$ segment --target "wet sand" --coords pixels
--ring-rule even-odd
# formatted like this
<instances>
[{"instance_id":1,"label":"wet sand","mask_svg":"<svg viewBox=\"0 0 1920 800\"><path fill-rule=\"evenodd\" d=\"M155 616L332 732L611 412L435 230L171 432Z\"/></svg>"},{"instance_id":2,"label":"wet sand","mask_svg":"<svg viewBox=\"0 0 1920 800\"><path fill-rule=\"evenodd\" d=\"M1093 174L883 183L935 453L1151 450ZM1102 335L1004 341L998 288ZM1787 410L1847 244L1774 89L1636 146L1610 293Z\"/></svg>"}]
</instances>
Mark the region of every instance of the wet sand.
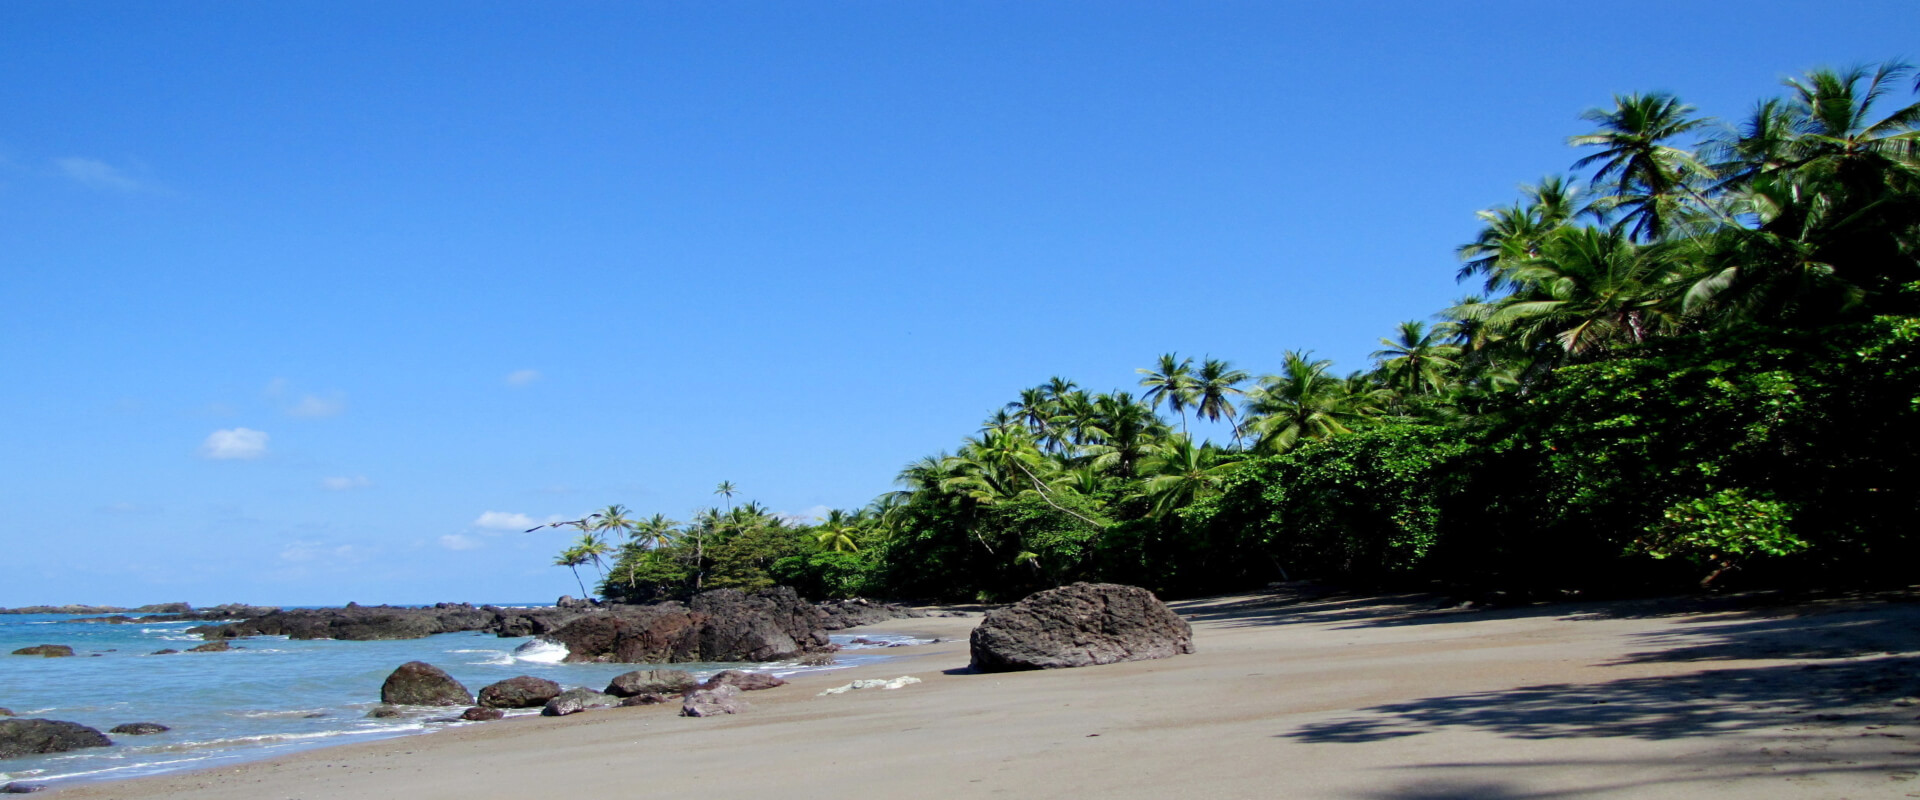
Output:
<instances>
[{"instance_id":1,"label":"wet sand","mask_svg":"<svg viewBox=\"0 0 1920 800\"><path fill-rule=\"evenodd\" d=\"M1009 797L1397 798L1403 800L1558 798L1920 798L1920 603L1860 597L1783 605L1753 599L1565 604L1493 611L1450 609L1425 596L1350 596L1299 590L1172 604L1195 624L1195 655L1073 670L986 675L968 673L965 637L978 618L904 619L868 628L952 640L892 651L900 657L886 664L803 676L787 686L745 695L755 706L743 715L702 719L676 717L677 706L602 710L561 718L519 718L425 735L317 750L242 766L62 789L60 798L191 798L198 800L353 798L896 798ZM859 678L921 677L919 685L819 697L818 691Z\"/></svg>"}]
</instances>

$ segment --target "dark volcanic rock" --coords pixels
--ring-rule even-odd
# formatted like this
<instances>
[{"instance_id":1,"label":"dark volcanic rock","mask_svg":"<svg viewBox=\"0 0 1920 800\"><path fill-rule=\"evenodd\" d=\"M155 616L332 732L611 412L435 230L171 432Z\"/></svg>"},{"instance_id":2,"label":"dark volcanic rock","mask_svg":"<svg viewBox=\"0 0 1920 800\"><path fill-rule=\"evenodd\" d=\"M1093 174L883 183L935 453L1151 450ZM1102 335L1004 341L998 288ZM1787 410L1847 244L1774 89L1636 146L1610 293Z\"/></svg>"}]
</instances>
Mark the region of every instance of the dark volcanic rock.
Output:
<instances>
[{"instance_id":1,"label":"dark volcanic rock","mask_svg":"<svg viewBox=\"0 0 1920 800\"><path fill-rule=\"evenodd\" d=\"M622 698L619 705L625 707L661 704L666 702L670 699L667 695L656 693L645 693Z\"/></svg>"},{"instance_id":2,"label":"dark volcanic rock","mask_svg":"<svg viewBox=\"0 0 1920 800\"><path fill-rule=\"evenodd\" d=\"M366 715L367 718L394 718L401 717L403 714L399 708L391 705L380 705L369 711Z\"/></svg>"},{"instance_id":3,"label":"dark volcanic rock","mask_svg":"<svg viewBox=\"0 0 1920 800\"><path fill-rule=\"evenodd\" d=\"M0 793L16 793L20 794L44 791L46 786L38 784L30 784L19 782L10 782L0 786Z\"/></svg>"},{"instance_id":4,"label":"dark volcanic rock","mask_svg":"<svg viewBox=\"0 0 1920 800\"><path fill-rule=\"evenodd\" d=\"M499 708L475 706L467 709L460 715L459 719L469 721L488 721L501 719L506 715Z\"/></svg>"},{"instance_id":5,"label":"dark volcanic rock","mask_svg":"<svg viewBox=\"0 0 1920 800\"><path fill-rule=\"evenodd\" d=\"M903 605L877 602L859 598L825 601L817 603L816 607L823 615L822 628L830 631L902 618L917 618L926 616L923 611Z\"/></svg>"},{"instance_id":6,"label":"dark volcanic rock","mask_svg":"<svg viewBox=\"0 0 1920 800\"><path fill-rule=\"evenodd\" d=\"M657 606L622 606L579 617L545 637L568 647L567 662L666 663L703 660L699 648L699 623L703 621L676 604L664 604Z\"/></svg>"},{"instance_id":7,"label":"dark volcanic rock","mask_svg":"<svg viewBox=\"0 0 1920 800\"><path fill-rule=\"evenodd\" d=\"M752 706L739 696L742 691L737 687L730 685L723 685L708 689L700 689L688 694L683 701L680 716L703 717L740 713Z\"/></svg>"},{"instance_id":8,"label":"dark volcanic rock","mask_svg":"<svg viewBox=\"0 0 1920 800\"><path fill-rule=\"evenodd\" d=\"M212 641L190 648L186 652L224 652L232 649L232 647L227 641Z\"/></svg>"},{"instance_id":9,"label":"dark volcanic rock","mask_svg":"<svg viewBox=\"0 0 1920 800\"><path fill-rule=\"evenodd\" d=\"M285 635L292 639L387 640L420 638L439 633L489 629L496 621L495 613L464 605L427 608L380 606L361 606L350 604L344 608L279 610L226 625L190 629L208 640L259 635Z\"/></svg>"},{"instance_id":10,"label":"dark volcanic rock","mask_svg":"<svg viewBox=\"0 0 1920 800\"><path fill-rule=\"evenodd\" d=\"M160 655L177 654L182 651L170 648L165 648L152 653L149 655Z\"/></svg>"},{"instance_id":11,"label":"dark volcanic rock","mask_svg":"<svg viewBox=\"0 0 1920 800\"><path fill-rule=\"evenodd\" d=\"M691 673L683 670L642 670L625 673L613 678L606 690L607 694L623 698L651 694L679 694L696 688L699 682Z\"/></svg>"},{"instance_id":12,"label":"dark volcanic rock","mask_svg":"<svg viewBox=\"0 0 1920 800\"><path fill-rule=\"evenodd\" d=\"M784 679L768 674L729 669L718 673L709 678L700 688L709 689L725 685L737 687L742 691L753 691L773 688L787 683Z\"/></svg>"},{"instance_id":13,"label":"dark volcanic rock","mask_svg":"<svg viewBox=\"0 0 1920 800\"><path fill-rule=\"evenodd\" d=\"M0 707L0 717L12 717L16 715L11 709Z\"/></svg>"},{"instance_id":14,"label":"dark volcanic rock","mask_svg":"<svg viewBox=\"0 0 1920 800\"><path fill-rule=\"evenodd\" d=\"M143 605L132 610L136 613L171 614L183 614L192 613L194 610L190 604L182 602Z\"/></svg>"},{"instance_id":15,"label":"dark volcanic rock","mask_svg":"<svg viewBox=\"0 0 1920 800\"><path fill-rule=\"evenodd\" d=\"M749 593L728 589L707 592L694 597L689 605L693 614L707 616L701 630L700 649L704 661L773 661L824 648L831 642L821 625L822 613L803 600L789 587L775 587Z\"/></svg>"},{"instance_id":16,"label":"dark volcanic rock","mask_svg":"<svg viewBox=\"0 0 1920 800\"><path fill-rule=\"evenodd\" d=\"M485 687L479 692L478 705L492 709L525 708L540 707L562 693L561 687L553 681L525 675L500 681Z\"/></svg>"},{"instance_id":17,"label":"dark volcanic rock","mask_svg":"<svg viewBox=\"0 0 1920 800\"><path fill-rule=\"evenodd\" d=\"M1193 652L1191 626L1145 589L1115 584L1077 583L1034 594L1014 605L990 611L971 635L972 666L978 671L988 672L1075 667L1168 657Z\"/></svg>"},{"instance_id":18,"label":"dark volcanic rock","mask_svg":"<svg viewBox=\"0 0 1920 800\"><path fill-rule=\"evenodd\" d=\"M18 649L11 653L17 655L52 657L70 657L75 654L70 646L49 644L35 646Z\"/></svg>"},{"instance_id":19,"label":"dark volcanic rock","mask_svg":"<svg viewBox=\"0 0 1920 800\"><path fill-rule=\"evenodd\" d=\"M610 707L618 704L618 699L609 695L584 688L577 688L568 690L549 700L542 709L541 714L545 716L564 716L597 707Z\"/></svg>"},{"instance_id":20,"label":"dark volcanic rock","mask_svg":"<svg viewBox=\"0 0 1920 800\"><path fill-rule=\"evenodd\" d=\"M414 661L400 666L386 679L381 691L381 701L386 704L401 705L467 706L475 705L475 699L466 687L439 668L424 662Z\"/></svg>"},{"instance_id":21,"label":"dark volcanic rock","mask_svg":"<svg viewBox=\"0 0 1920 800\"><path fill-rule=\"evenodd\" d=\"M75 723L55 720L7 718L0 720L0 758L12 758L29 755L63 752L84 748L108 746L113 743L100 731Z\"/></svg>"},{"instance_id":22,"label":"dark volcanic rock","mask_svg":"<svg viewBox=\"0 0 1920 800\"><path fill-rule=\"evenodd\" d=\"M146 722L137 722L118 725L110 729L110 733L130 735L148 735L161 733L169 731L170 727L158 723Z\"/></svg>"}]
</instances>

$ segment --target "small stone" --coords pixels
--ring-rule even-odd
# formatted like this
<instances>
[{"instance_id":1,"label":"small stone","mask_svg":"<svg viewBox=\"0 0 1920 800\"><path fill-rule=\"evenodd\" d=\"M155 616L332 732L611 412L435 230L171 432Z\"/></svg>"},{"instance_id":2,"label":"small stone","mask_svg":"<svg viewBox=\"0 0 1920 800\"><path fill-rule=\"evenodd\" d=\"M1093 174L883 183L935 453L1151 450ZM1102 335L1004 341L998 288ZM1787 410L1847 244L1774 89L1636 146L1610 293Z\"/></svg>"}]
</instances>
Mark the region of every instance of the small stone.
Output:
<instances>
[{"instance_id":1,"label":"small stone","mask_svg":"<svg viewBox=\"0 0 1920 800\"><path fill-rule=\"evenodd\" d=\"M476 706L466 709L459 718L466 721L485 721L498 720L504 718L505 712L497 708Z\"/></svg>"},{"instance_id":2,"label":"small stone","mask_svg":"<svg viewBox=\"0 0 1920 800\"><path fill-rule=\"evenodd\" d=\"M402 716L402 712L397 707L390 705L382 705L370 710L365 717L372 718L396 718Z\"/></svg>"},{"instance_id":3,"label":"small stone","mask_svg":"<svg viewBox=\"0 0 1920 800\"><path fill-rule=\"evenodd\" d=\"M726 683L712 688L703 688L690 693L684 698L681 716L696 717L705 717L739 713L752 706L738 696L742 691L737 687Z\"/></svg>"}]
</instances>

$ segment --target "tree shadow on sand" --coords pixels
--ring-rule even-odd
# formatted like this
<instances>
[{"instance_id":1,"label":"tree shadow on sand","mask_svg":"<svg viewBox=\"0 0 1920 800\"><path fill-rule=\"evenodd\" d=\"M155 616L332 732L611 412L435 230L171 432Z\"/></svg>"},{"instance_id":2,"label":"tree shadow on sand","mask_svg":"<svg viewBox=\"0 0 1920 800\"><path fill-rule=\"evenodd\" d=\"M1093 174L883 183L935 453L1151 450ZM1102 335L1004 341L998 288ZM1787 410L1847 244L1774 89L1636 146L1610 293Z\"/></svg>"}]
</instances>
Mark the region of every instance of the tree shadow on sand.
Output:
<instances>
[{"instance_id":1,"label":"tree shadow on sand","mask_svg":"<svg viewBox=\"0 0 1920 800\"><path fill-rule=\"evenodd\" d=\"M1827 664L1774 666L1706 671L1689 675L1632 678L1586 685L1555 684L1417 700L1362 708L1360 716L1308 724L1282 737L1308 743L1360 743L1416 735L1453 727L1473 728L1523 739L1549 739L1575 737L1628 737L1652 740L1694 738L1788 725L1829 726L1855 724L1907 710L1887 703L1894 698L1920 693L1920 656L1906 655Z\"/></svg>"}]
</instances>

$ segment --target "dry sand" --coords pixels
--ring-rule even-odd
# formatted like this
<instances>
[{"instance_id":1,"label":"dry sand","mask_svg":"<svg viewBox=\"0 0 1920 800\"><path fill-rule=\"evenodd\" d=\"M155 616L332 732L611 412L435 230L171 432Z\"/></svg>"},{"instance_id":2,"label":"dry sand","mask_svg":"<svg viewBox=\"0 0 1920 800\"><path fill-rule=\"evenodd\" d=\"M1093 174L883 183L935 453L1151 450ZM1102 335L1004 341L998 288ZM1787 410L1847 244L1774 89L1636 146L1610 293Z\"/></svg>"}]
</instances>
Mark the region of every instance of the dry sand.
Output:
<instances>
[{"instance_id":1,"label":"dry sand","mask_svg":"<svg viewBox=\"0 0 1920 800\"><path fill-rule=\"evenodd\" d=\"M1686 601L1571 604L1493 611L1439 610L1430 598L1323 595L1295 591L1173 604L1195 624L1196 655L1075 670L986 675L968 674L965 636L977 619L902 620L871 627L956 640L894 651L903 657L883 665L806 676L789 686L745 695L755 706L742 716L684 719L667 707L602 710L561 718L519 718L413 737L319 750L236 767L64 789L59 798L325 799L330 798L906 798L1027 797L1516 799L1521 798L1920 798L1920 674L1920 603L1857 598L1790 605ZM820 697L816 693L854 678L920 676L920 685Z\"/></svg>"}]
</instances>

